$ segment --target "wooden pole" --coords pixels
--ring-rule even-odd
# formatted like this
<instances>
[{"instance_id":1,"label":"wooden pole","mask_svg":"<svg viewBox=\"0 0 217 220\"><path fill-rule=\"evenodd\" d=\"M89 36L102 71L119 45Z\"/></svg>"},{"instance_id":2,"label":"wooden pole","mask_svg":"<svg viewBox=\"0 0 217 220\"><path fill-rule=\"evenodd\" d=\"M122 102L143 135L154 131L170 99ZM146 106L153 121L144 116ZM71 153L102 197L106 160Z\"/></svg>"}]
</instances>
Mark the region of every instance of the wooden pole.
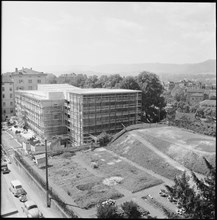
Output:
<instances>
[{"instance_id":1,"label":"wooden pole","mask_svg":"<svg viewBox=\"0 0 217 220\"><path fill-rule=\"evenodd\" d=\"M49 191L48 178L48 163L47 148L47 141L45 138L45 152L46 166L46 184L47 198L47 207L50 207L49 195Z\"/></svg>"}]
</instances>

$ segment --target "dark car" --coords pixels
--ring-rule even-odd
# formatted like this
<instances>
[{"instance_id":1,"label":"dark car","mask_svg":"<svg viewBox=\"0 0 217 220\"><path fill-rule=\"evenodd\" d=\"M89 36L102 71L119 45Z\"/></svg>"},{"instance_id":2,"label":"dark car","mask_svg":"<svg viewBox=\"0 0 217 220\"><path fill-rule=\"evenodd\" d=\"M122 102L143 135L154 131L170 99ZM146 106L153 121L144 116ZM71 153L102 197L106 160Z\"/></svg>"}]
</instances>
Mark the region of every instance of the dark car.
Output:
<instances>
[{"instance_id":1,"label":"dark car","mask_svg":"<svg viewBox=\"0 0 217 220\"><path fill-rule=\"evenodd\" d=\"M26 202L28 200L26 194L24 195L20 195L19 200L22 202Z\"/></svg>"}]
</instances>

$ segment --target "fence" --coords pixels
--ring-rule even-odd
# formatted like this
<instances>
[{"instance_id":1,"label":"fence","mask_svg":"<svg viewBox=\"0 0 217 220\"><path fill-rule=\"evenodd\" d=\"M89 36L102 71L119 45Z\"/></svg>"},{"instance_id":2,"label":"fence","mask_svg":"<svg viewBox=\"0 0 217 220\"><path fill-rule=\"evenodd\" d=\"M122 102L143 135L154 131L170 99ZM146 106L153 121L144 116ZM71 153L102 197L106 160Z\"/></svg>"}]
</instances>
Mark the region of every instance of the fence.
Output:
<instances>
[{"instance_id":1,"label":"fence","mask_svg":"<svg viewBox=\"0 0 217 220\"><path fill-rule=\"evenodd\" d=\"M15 157L23 166L39 184L42 188L42 189L46 190L46 183L44 178L34 169L31 166L25 159L25 158L16 151L15 152ZM76 218L78 217L71 208L66 205L68 203L64 202L64 198L60 195L59 194L55 188L56 187L49 187L49 192L51 196L52 199L57 202L57 203L70 218Z\"/></svg>"},{"instance_id":2,"label":"fence","mask_svg":"<svg viewBox=\"0 0 217 220\"><path fill-rule=\"evenodd\" d=\"M138 129L144 129L158 127L162 127L166 126L164 124L160 124L154 123L153 124L149 123L144 123L140 124L130 125L131 126L126 127L116 134L114 135L110 143L114 142L117 139L125 133L129 131L135 130Z\"/></svg>"}]
</instances>

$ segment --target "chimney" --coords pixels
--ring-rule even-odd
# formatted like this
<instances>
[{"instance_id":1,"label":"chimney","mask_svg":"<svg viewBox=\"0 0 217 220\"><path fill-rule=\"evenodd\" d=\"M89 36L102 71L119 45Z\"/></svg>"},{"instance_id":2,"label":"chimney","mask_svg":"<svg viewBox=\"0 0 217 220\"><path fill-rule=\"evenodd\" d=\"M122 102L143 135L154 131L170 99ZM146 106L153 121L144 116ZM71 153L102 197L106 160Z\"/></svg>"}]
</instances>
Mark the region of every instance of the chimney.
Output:
<instances>
[{"instance_id":1,"label":"chimney","mask_svg":"<svg viewBox=\"0 0 217 220\"><path fill-rule=\"evenodd\" d=\"M15 68L15 72L18 72L18 68Z\"/></svg>"}]
</instances>

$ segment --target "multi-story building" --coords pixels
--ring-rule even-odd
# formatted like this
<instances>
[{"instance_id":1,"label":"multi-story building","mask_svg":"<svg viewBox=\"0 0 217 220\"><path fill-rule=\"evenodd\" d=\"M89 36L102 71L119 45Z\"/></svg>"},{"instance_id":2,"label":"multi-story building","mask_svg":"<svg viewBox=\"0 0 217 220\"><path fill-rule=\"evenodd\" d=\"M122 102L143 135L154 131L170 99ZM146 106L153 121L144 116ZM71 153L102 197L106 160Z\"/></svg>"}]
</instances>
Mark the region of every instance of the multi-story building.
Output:
<instances>
[{"instance_id":1,"label":"multi-story building","mask_svg":"<svg viewBox=\"0 0 217 220\"><path fill-rule=\"evenodd\" d=\"M16 98L17 114L23 114L26 116L28 125L40 135L49 138L58 134L68 134L74 146L78 146L91 141L93 136L97 135L104 131L110 133L114 133L120 131L125 126L138 123L141 121L141 90L109 89L82 89L65 84L46 84L44 85L39 85L37 91L17 91Z\"/></svg>"},{"instance_id":2,"label":"multi-story building","mask_svg":"<svg viewBox=\"0 0 217 220\"><path fill-rule=\"evenodd\" d=\"M95 136L99 134L104 131L110 133L115 133L123 129L123 126L127 126L141 122L141 92L137 90L111 89L81 89L70 92L68 98L65 102L66 111L65 115L67 131L72 141L75 145L79 145L91 141L91 135Z\"/></svg>"},{"instance_id":3,"label":"multi-story building","mask_svg":"<svg viewBox=\"0 0 217 220\"><path fill-rule=\"evenodd\" d=\"M3 91L2 98L2 108L4 108L2 114L3 112L3 119L8 118L9 118L14 115L15 109L15 105L14 101L15 93L18 90L35 90L37 89L37 85L40 84L46 83L46 78L47 74L40 72L32 70L32 68L28 69L29 68L23 68L20 70L17 69L19 68L15 68L15 72L9 72L4 74L2 78L8 79L6 80L8 81L3 83L3 88L1 89L9 90L5 87L9 86L10 87L10 91Z\"/></svg>"},{"instance_id":4,"label":"multi-story building","mask_svg":"<svg viewBox=\"0 0 217 220\"><path fill-rule=\"evenodd\" d=\"M26 91L17 91L15 94L16 113L19 118L20 119L27 123L27 125L41 137L51 137L55 135L60 135L66 133L66 129L64 119L64 96L62 92L44 92L40 91L30 90L29 91L25 90Z\"/></svg>"},{"instance_id":5,"label":"multi-story building","mask_svg":"<svg viewBox=\"0 0 217 220\"><path fill-rule=\"evenodd\" d=\"M200 107L204 107L207 108L208 107L212 109L216 109L216 100L205 100L201 102L200 103Z\"/></svg>"},{"instance_id":6,"label":"multi-story building","mask_svg":"<svg viewBox=\"0 0 217 220\"><path fill-rule=\"evenodd\" d=\"M191 105L194 105L204 100L204 90L202 89L187 89L187 98L186 98L188 103Z\"/></svg>"},{"instance_id":7,"label":"multi-story building","mask_svg":"<svg viewBox=\"0 0 217 220\"><path fill-rule=\"evenodd\" d=\"M42 72L40 72L32 70L32 68L28 69L29 68L23 68L20 70L17 69L19 68L15 68L15 72L11 72L10 76L14 83L14 89L17 90L36 90L38 84L42 84L46 83L46 78L47 74L45 74Z\"/></svg>"},{"instance_id":8,"label":"multi-story building","mask_svg":"<svg viewBox=\"0 0 217 220\"><path fill-rule=\"evenodd\" d=\"M8 77L2 76L2 84L1 88L2 100L2 121L6 121L4 120L8 119L15 114L15 110L14 95L14 84L10 77Z\"/></svg>"}]
</instances>

